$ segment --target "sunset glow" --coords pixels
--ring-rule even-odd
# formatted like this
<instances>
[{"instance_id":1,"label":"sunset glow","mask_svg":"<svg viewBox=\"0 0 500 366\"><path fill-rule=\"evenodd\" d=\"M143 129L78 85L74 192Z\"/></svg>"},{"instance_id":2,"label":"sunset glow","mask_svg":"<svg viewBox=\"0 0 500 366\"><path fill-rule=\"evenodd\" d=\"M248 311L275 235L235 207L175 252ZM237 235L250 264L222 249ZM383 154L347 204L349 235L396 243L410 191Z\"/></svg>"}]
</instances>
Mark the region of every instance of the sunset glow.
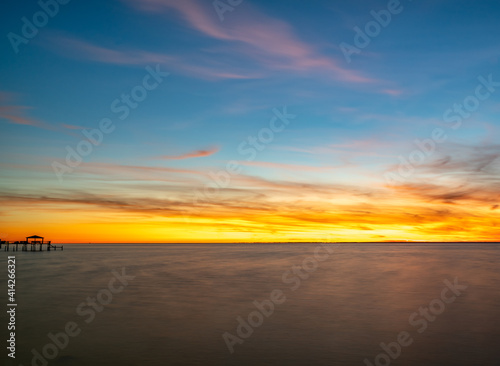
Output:
<instances>
[{"instance_id":1,"label":"sunset glow","mask_svg":"<svg viewBox=\"0 0 500 366\"><path fill-rule=\"evenodd\" d=\"M373 4L366 2L287 2L245 1L221 15L210 1L146 0L121 0L98 5L94 2L71 2L59 7L59 13L27 43L4 39L2 46L0 101L0 125L2 129L0 201L0 240L21 240L34 233L59 243L307 242L340 241L500 241L499 172L500 53L492 45L497 43L499 23L496 15L478 7L474 18L463 11L450 15L454 2L430 3L401 1L391 14L391 20L363 47L356 47L356 27L362 30L375 17L370 13L390 9L386 1ZM12 4L12 16L1 25L4 34L15 33L22 36L22 16L31 19L40 6L32 2L22 5ZM345 53L345 44L355 47L360 52ZM92 31L85 25L92 18Z\"/></svg>"}]
</instances>

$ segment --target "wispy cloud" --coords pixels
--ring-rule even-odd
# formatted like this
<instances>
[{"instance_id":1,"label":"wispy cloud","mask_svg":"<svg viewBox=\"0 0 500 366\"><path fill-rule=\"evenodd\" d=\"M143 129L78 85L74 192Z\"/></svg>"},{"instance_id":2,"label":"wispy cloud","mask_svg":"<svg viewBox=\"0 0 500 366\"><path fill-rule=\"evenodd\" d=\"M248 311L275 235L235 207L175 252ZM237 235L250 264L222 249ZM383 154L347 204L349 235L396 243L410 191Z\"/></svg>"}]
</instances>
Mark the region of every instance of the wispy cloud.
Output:
<instances>
[{"instance_id":1,"label":"wispy cloud","mask_svg":"<svg viewBox=\"0 0 500 366\"><path fill-rule=\"evenodd\" d=\"M207 37L226 42L232 42L236 47L231 49L232 53L236 52L256 60L264 67L275 70L319 72L326 72L338 80L356 83L371 83L376 81L350 69L343 68L340 62L330 57L322 55L312 46L298 39L294 34L292 27L284 21L272 18L254 9L250 5L246 4L244 17L239 17L238 21L228 26L223 26L216 17L214 11L200 2L192 0L177 1L173 0L122 0L144 12L170 14L171 9L176 11L187 23L191 27Z\"/></svg>"},{"instance_id":2,"label":"wispy cloud","mask_svg":"<svg viewBox=\"0 0 500 366\"><path fill-rule=\"evenodd\" d=\"M335 167L329 166L323 166L323 167L303 165L295 164L279 163L259 161L240 161L239 164L249 166L261 167L275 169L281 169L297 171L325 171L335 169Z\"/></svg>"},{"instance_id":3,"label":"wispy cloud","mask_svg":"<svg viewBox=\"0 0 500 366\"><path fill-rule=\"evenodd\" d=\"M395 89L384 89L380 91L382 92L380 93L385 94L397 97L403 94L404 93L403 90Z\"/></svg>"},{"instance_id":4,"label":"wispy cloud","mask_svg":"<svg viewBox=\"0 0 500 366\"><path fill-rule=\"evenodd\" d=\"M478 186L465 184L454 186L426 183L408 183L395 186L395 190L399 192L402 197L406 194L411 195L416 197L424 202L435 202L449 204L455 204L469 202L482 204L486 207L490 207L492 202L497 202L500 198L500 194L497 187Z\"/></svg>"},{"instance_id":5,"label":"wispy cloud","mask_svg":"<svg viewBox=\"0 0 500 366\"><path fill-rule=\"evenodd\" d=\"M0 92L0 119L6 120L10 123L14 124L31 126L51 130L56 130L56 128L44 122L39 121L26 115L26 111L32 109L31 107L20 105L13 105L16 95L12 93L6 92Z\"/></svg>"},{"instance_id":6,"label":"wispy cloud","mask_svg":"<svg viewBox=\"0 0 500 366\"><path fill-rule=\"evenodd\" d=\"M70 124L66 124L65 123L61 124L61 126L67 129L74 130L82 130L86 128L84 127Z\"/></svg>"},{"instance_id":7,"label":"wispy cloud","mask_svg":"<svg viewBox=\"0 0 500 366\"><path fill-rule=\"evenodd\" d=\"M215 154L220 150L219 147L212 147L212 148L201 150L194 151L186 153L179 155L163 155L155 158L158 158L156 159L173 160L180 160L194 158L205 157L210 156Z\"/></svg>"},{"instance_id":8,"label":"wispy cloud","mask_svg":"<svg viewBox=\"0 0 500 366\"><path fill-rule=\"evenodd\" d=\"M352 184L317 183L306 180L276 180L242 174L232 177L230 187L219 187L215 197L199 197L208 179L203 171L162 167L90 162L81 164L76 174L91 175L93 180L102 183L91 190L84 186L67 189L56 188L46 189L42 192L25 189L0 189L0 202L13 210L23 210L27 207L40 211L65 214L72 211L91 216L98 214L132 218L141 217L152 221L167 219L169 227L179 230L192 222L198 232L211 233L238 233L247 232L262 235L295 235L299 230L303 236L313 235L319 231L335 232L336 238L347 240L364 240L383 237L398 238L409 237L415 239L419 238L461 240L489 238L500 233L500 224L498 228L490 226L496 222L498 190L495 182L447 185L436 182L414 183L391 188L376 188ZM258 162L254 165L276 168L293 168L288 165ZM185 153L184 156L202 155L210 150ZM473 166L480 160L473 158ZM308 168L301 166L292 166L297 169ZM12 167L27 170L23 166ZM187 215L189 223L183 220ZM95 223L100 222L96 215Z\"/></svg>"},{"instance_id":9,"label":"wispy cloud","mask_svg":"<svg viewBox=\"0 0 500 366\"><path fill-rule=\"evenodd\" d=\"M435 153L428 162L414 167L414 172L410 180L403 182L392 187L400 196L412 196L424 202L436 202L448 204L458 204L467 202L485 207L489 207L500 201L500 185L498 179L500 172L500 145L469 146L461 144L443 144L440 151ZM393 166L390 171L394 171L398 168Z\"/></svg>"},{"instance_id":10,"label":"wispy cloud","mask_svg":"<svg viewBox=\"0 0 500 366\"><path fill-rule=\"evenodd\" d=\"M118 175L127 176L130 178L149 180L147 179L157 179L147 174L169 174L170 176L173 174L194 174L198 175L203 174L198 171L194 170L163 167L118 164L108 163L89 162L87 163L83 163L78 167L80 172L94 174L102 176L107 176Z\"/></svg>"},{"instance_id":11,"label":"wispy cloud","mask_svg":"<svg viewBox=\"0 0 500 366\"><path fill-rule=\"evenodd\" d=\"M152 195L146 186L142 192L128 190L126 195L115 187L113 191L57 190L41 193L0 191L0 201L4 207L21 210L26 207L42 209L46 212L74 212L122 214L124 218L138 217L156 220L167 218L168 224L178 229L189 224L182 219L187 212L191 223L206 233L235 233L250 232L271 235L296 234L298 230L305 236L321 231L334 232L336 238L343 238L347 240L379 238L390 232L391 237L404 237L421 238L423 232L427 239L473 239L490 238L500 233L500 226L491 227L494 213L490 209L483 217L471 208L454 205L443 206L437 203L402 201L386 195L384 200L379 196L367 195L358 187L334 186L281 182L259 181L263 190L247 189L242 191L224 190L224 195L206 204L194 201L185 188L166 186L160 192L168 191L168 195ZM358 196L361 200L331 201L335 198L340 199L347 195ZM321 200L308 200L310 193L325 195ZM278 196L273 192L284 189L289 190L286 197ZM297 198L297 191L302 193ZM97 217L94 222L100 222Z\"/></svg>"},{"instance_id":12,"label":"wispy cloud","mask_svg":"<svg viewBox=\"0 0 500 366\"><path fill-rule=\"evenodd\" d=\"M197 55L195 62L193 55L172 55L164 53L147 51L131 47L114 48L114 47L95 44L86 40L79 39L69 35L51 32L45 42L45 46L60 54L61 56L101 63L125 66L139 66L155 64L163 64L170 69L190 76L208 80L221 79L250 79L263 77L260 73L254 71L250 72L244 72L241 68L224 65L222 66L213 64L206 57Z\"/></svg>"},{"instance_id":13,"label":"wispy cloud","mask_svg":"<svg viewBox=\"0 0 500 366\"><path fill-rule=\"evenodd\" d=\"M93 44L93 43L64 34L51 32L48 39L47 46L64 55L79 59L83 57L89 60L104 63L120 65L145 65L153 63L168 63L176 59L175 57L164 54L130 49L117 50Z\"/></svg>"},{"instance_id":14,"label":"wispy cloud","mask_svg":"<svg viewBox=\"0 0 500 366\"><path fill-rule=\"evenodd\" d=\"M437 179L448 181L453 178L456 182L464 182L482 184L489 182L496 182L500 173L500 145L492 144L487 144L472 146L454 143L446 143L440 145L427 161L422 164L413 166L414 171L413 180L417 182L420 178L434 177L434 182ZM399 165L393 165L387 170L393 172L398 171Z\"/></svg>"}]
</instances>

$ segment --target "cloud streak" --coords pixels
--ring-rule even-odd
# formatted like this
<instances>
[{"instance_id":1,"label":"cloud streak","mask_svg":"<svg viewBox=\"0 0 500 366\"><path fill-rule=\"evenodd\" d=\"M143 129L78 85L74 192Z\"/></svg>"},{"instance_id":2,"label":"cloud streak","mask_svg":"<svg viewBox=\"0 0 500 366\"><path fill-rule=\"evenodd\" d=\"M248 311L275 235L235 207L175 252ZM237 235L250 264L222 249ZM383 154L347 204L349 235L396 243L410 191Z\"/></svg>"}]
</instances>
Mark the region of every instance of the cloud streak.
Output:
<instances>
[{"instance_id":1,"label":"cloud streak","mask_svg":"<svg viewBox=\"0 0 500 366\"><path fill-rule=\"evenodd\" d=\"M4 92L0 92L0 119L4 119L13 124L30 126L52 130L56 128L48 124L26 116L24 111L31 109L30 107L18 105L6 105L14 99L14 95L10 93Z\"/></svg>"},{"instance_id":2,"label":"cloud streak","mask_svg":"<svg viewBox=\"0 0 500 366\"><path fill-rule=\"evenodd\" d=\"M313 47L297 38L290 25L285 22L265 15L246 4L245 17L239 17L237 22L233 23L230 27L225 27L216 19L213 9L209 9L199 2L192 0L179 1L173 0L123 0L128 4L142 11L153 13L162 13L168 16L172 10L176 11L189 26L209 38L232 43L237 46L232 51L238 50L240 54L253 58L263 66L275 70L290 71L327 72L338 80L355 83L372 83L376 81L352 70L341 67L340 62L332 58L321 55Z\"/></svg>"},{"instance_id":3,"label":"cloud streak","mask_svg":"<svg viewBox=\"0 0 500 366\"><path fill-rule=\"evenodd\" d=\"M212 147L212 148L201 150L194 151L179 155L164 155L156 158L159 158L157 159L170 160L181 160L195 158L205 157L213 155L217 153L220 149L217 147Z\"/></svg>"},{"instance_id":4,"label":"cloud streak","mask_svg":"<svg viewBox=\"0 0 500 366\"><path fill-rule=\"evenodd\" d=\"M67 35L58 33L51 33L47 42L46 46L51 48L65 56L70 56L77 59L84 57L92 61L118 65L142 65L154 63L170 63L177 58L165 54L129 49L117 50L93 44L93 43Z\"/></svg>"},{"instance_id":5,"label":"cloud streak","mask_svg":"<svg viewBox=\"0 0 500 366\"><path fill-rule=\"evenodd\" d=\"M164 53L147 51L130 47L120 49L98 45L88 41L80 39L68 35L53 32L49 36L44 45L62 56L74 58L80 60L84 59L94 62L123 66L141 66L159 63L164 64L171 69L190 76L208 80L225 79L251 79L263 77L260 73L253 72L245 72L239 68L226 66L221 68L220 65L215 65L205 58L199 56L197 62L193 62L193 55L171 55Z\"/></svg>"},{"instance_id":6,"label":"cloud streak","mask_svg":"<svg viewBox=\"0 0 500 366\"><path fill-rule=\"evenodd\" d=\"M45 122L38 120L26 115L26 111L33 109L32 107L23 105L13 104L16 98L16 94L8 92L4 92L0 91L0 120L4 119L10 124L30 126L47 130L65 133L66 134L73 135L66 132L67 127L63 125L59 126L55 126Z\"/></svg>"},{"instance_id":7,"label":"cloud streak","mask_svg":"<svg viewBox=\"0 0 500 366\"><path fill-rule=\"evenodd\" d=\"M321 232L334 233L336 239L353 240L377 240L389 233L389 237L417 239L421 238L443 240L478 240L500 234L500 222L490 208L486 215L481 216L470 207L449 206L445 208L438 204L428 204L424 202L394 200L388 196L385 200L368 196L362 201L354 201L333 203L326 200L318 201L305 199L309 193L329 188L303 185L304 196L294 200L272 194L272 190L259 191L251 190L240 191L224 190L225 194L217 200L200 206L191 199L186 190L169 187L163 187L169 194L162 197L149 195L144 191L139 195L129 190L125 197L120 190L112 192L88 192L84 190L62 190L43 193L14 193L4 190L0 192L0 203L12 210L23 210L27 207L37 210L68 215L69 212L104 214L104 218L112 214L116 221L135 218L145 218L151 223L155 220L167 219L163 226L177 230L194 226L198 232L236 234L246 233L258 235L261 240L300 233L305 237ZM342 187L329 187L330 198L359 193L356 188ZM298 187L288 183L290 189ZM98 224L100 219L96 218L93 223ZM274 183L279 186L285 183ZM188 221L184 221L187 213Z\"/></svg>"}]
</instances>

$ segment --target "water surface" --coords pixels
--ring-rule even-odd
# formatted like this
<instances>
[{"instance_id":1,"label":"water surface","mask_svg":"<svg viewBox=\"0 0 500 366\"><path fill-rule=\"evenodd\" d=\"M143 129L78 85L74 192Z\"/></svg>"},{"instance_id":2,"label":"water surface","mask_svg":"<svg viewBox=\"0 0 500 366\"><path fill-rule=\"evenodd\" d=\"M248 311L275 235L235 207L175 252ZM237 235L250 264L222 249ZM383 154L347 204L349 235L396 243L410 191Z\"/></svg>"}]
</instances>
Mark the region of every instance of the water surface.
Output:
<instances>
[{"instance_id":1,"label":"water surface","mask_svg":"<svg viewBox=\"0 0 500 366\"><path fill-rule=\"evenodd\" d=\"M41 354L48 343L55 343L47 335L62 332L68 322L75 322L82 331L62 350L57 350L57 358L47 361L51 365L365 365L365 358L373 363L382 350L379 343L393 343L401 332L408 332L413 344L401 348L400 355L390 365L498 365L500 336L500 246L495 244L358 244L328 245L329 253L322 247L318 250L321 260L314 271L314 252L319 244L290 244L116 245L65 245L65 251L8 253L17 257L17 359L12 365L32 365L33 349ZM274 310L250 336L233 345L233 354L222 337L226 333L237 336L238 317L246 318L257 309L252 302L269 300L272 290L281 290L286 300L274 305ZM468 287L441 311L421 334L423 316L414 317L419 326L410 324L409 317L433 301L438 306L446 280L453 281ZM109 299L105 297L114 270L136 277ZM109 303L97 311L84 302L99 295L101 301ZM311 272L303 272L297 289L298 277L288 270L305 264ZM5 261L2 271L2 284L6 278L6 253L2 251ZM115 281L112 288L121 289L119 281ZM2 315L2 325L7 323L6 316ZM2 299L6 300L6 291L2 291Z\"/></svg>"}]
</instances>

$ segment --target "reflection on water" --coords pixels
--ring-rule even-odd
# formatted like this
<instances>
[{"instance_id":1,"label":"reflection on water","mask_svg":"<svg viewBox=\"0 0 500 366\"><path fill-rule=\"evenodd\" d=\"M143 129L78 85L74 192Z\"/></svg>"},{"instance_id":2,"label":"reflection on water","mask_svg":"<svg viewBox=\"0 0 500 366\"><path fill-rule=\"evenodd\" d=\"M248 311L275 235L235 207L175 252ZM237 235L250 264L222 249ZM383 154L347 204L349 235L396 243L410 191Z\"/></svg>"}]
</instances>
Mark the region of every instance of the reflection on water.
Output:
<instances>
[{"instance_id":1,"label":"reflection on water","mask_svg":"<svg viewBox=\"0 0 500 366\"><path fill-rule=\"evenodd\" d=\"M316 252L319 262L313 261L316 244L272 245L67 245L63 252L17 252L17 360L11 365L31 365L33 348L40 353L50 341L49 333L63 342L66 337L60 334L68 322L75 322L82 331L75 337L68 337L68 345L49 361L50 365L346 365L365 365L365 358L375 365L377 356L383 352L380 343L396 342L400 332L407 332L414 342L401 348L400 355L390 365L497 365L500 358L500 275L498 269L500 246L492 244L371 244L331 245ZM452 282L456 279L468 288L427 324L427 329L419 333L425 315L417 314L418 325L409 324L409 317L442 296L445 278ZM268 317L253 314L253 333L247 338L238 337L238 317L248 322L248 316L257 310L254 300L268 307ZM121 292L106 292L116 269L119 273L124 266L126 275L136 276ZM282 290L282 296L269 315L272 290ZM223 336L226 332L232 336L234 353L230 353ZM93 307L85 303L99 296ZM121 282L115 280L112 288L120 289ZM99 301L111 303L100 308ZM377 364L384 364L384 355Z\"/></svg>"}]
</instances>

